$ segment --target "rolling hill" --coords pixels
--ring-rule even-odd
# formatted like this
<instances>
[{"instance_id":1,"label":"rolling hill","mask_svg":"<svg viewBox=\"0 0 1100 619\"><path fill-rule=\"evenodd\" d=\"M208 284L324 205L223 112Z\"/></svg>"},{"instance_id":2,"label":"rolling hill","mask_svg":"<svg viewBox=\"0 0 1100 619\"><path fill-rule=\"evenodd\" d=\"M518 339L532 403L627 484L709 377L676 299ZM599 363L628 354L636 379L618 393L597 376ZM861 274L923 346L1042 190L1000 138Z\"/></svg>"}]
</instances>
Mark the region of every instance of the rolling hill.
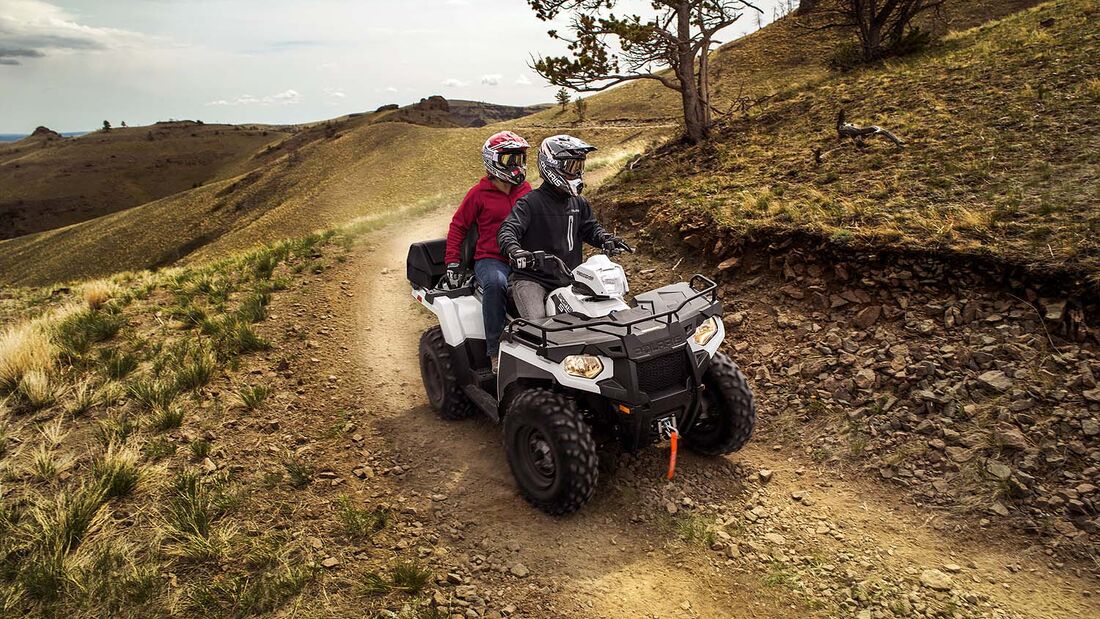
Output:
<instances>
[{"instance_id":1,"label":"rolling hill","mask_svg":"<svg viewBox=\"0 0 1100 619\"><path fill-rule=\"evenodd\" d=\"M476 148L488 129L515 128L534 140L567 129L610 149L605 174L646 145L673 135L676 124L676 101L673 92L649 83L635 83L590 97L589 117L581 123L573 109L546 108L516 119L533 109L496 107L464 102L442 103L433 97L403 108L384 107L372 112L286 129L286 136L265 144L236 167L236 176L216 175L201 185L79 223L0 242L0 283L34 285L102 275L116 271L162 266L181 260L193 261L363 217L378 217L393 211L456 201L479 170ZM713 62L716 106L733 110L747 100L762 102L749 110L753 116L827 83L854 78L832 74L827 61L842 35L835 31L808 31L787 18L714 51ZM1035 3L1031 0L1014 0L1006 2L950 2L949 23L930 24L939 28L963 28ZM658 168L651 166L633 190L619 188L607 195L622 203L646 202L646 195L663 192ZM688 188L695 181L691 170L675 169L672 176ZM502 118L511 120L477 129L463 129ZM14 163L0 159L0 174Z\"/></svg>"},{"instance_id":2,"label":"rolling hill","mask_svg":"<svg viewBox=\"0 0 1100 619\"><path fill-rule=\"evenodd\" d=\"M287 129L200 124L192 122L173 122L144 127L118 128L74 138L36 134L13 143L0 145L0 238L10 238L60 227L123 210L210 182L239 175L255 167L252 155L266 145L289 136Z\"/></svg>"},{"instance_id":3,"label":"rolling hill","mask_svg":"<svg viewBox=\"0 0 1100 619\"><path fill-rule=\"evenodd\" d=\"M353 118L348 127L316 140L277 148L278 158L247 174L210 184L129 209L59 229L0 242L0 272L6 284L31 285L106 275L113 272L165 266L183 259L192 262L365 217L381 217L397 211L457 202L480 173L479 149L488 129L440 129L399 122L357 123ZM578 134L607 148L607 173L624 160L620 153L641 151L656 134L635 129L580 130ZM545 130L527 135L535 141L550 134Z\"/></svg>"},{"instance_id":4,"label":"rolling hill","mask_svg":"<svg viewBox=\"0 0 1100 619\"><path fill-rule=\"evenodd\" d=\"M604 192L605 203L623 219L651 222L722 258L749 239L772 241L800 233L859 251L888 249L940 253L1024 266L1039 274L1061 274L1096 280L1100 265L1097 175L1098 107L1100 100L1100 38L1091 26L1100 11L1097 0L1060 0L947 36L943 43L924 52L849 73L832 73L805 87L788 89L751 114L724 122L711 143L695 148L670 147L647 159ZM886 126L908 142L903 149L876 138L862 148L837 140L836 117L842 108L856 124Z\"/></svg>"},{"instance_id":5,"label":"rolling hill","mask_svg":"<svg viewBox=\"0 0 1100 619\"><path fill-rule=\"evenodd\" d=\"M17 142L0 144L0 240L48 231L125 210L212 183L247 174L314 141L369 124L398 122L438 128L478 127L530 114L541 107L517 107L470 101L448 101L437 95L405 107L386 106L376 111L298 126L220 125L189 121L162 122L148 127L115 128L107 132L101 131L70 139L43 128Z\"/></svg>"}]
</instances>

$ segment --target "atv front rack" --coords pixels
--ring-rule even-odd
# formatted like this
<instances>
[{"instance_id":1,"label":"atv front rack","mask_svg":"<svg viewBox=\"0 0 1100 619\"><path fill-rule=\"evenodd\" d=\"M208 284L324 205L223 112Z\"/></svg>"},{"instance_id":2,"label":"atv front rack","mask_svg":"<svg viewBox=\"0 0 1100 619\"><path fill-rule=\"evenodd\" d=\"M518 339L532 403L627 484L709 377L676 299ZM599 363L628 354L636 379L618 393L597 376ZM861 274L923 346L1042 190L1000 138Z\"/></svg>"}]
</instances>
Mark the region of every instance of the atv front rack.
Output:
<instances>
[{"instance_id":1,"label":"atv front rack","mask_svg":"<svg viewBox=\"0 0 1100 619\"><path fill-rule=\"evenodd\" d=\"M705 297L712 304L718 301L716 282L700 274L694 274L688 282L688 287L695 293L688 296L673 309L656 313L656 301L652 299L640 299L638 309L644 309L642 305L649 304L649 313L630 320L620 321L613 318L597 319L588 319L576 324L548 324L521 318L512 321L504 328L504 333L511 337L526 336L521 339L543 350L550 345L550 334L569 332L583 329L595 331L615 337L622 338L635 334L635 330L641 325L651 326L655 322L668 326L675 322L680 322L680 312L692 302ZM547 321L560 320L561 314L548 317ZM696 286L701 283L704 287L696 291ZM617 313L629 312L632 310L623 310ZM646 327L642 332L652 330ZM602 327L614 329L613 331Z\"/></svg>"}]
</instances>

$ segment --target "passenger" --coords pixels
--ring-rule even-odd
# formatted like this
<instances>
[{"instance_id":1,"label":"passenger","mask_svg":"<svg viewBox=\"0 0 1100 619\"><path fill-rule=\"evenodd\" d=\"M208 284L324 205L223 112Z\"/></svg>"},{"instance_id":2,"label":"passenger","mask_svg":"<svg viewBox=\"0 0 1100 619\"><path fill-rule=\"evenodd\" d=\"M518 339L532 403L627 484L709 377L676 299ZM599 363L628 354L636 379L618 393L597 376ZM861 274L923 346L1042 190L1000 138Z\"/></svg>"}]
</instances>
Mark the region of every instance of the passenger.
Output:
<instances>
[{"instance_id":1,"label":"passenger","mask_svg":"<svg viewBox=\"0 0 1100 619\"><path fill-rule=\"evenodd\" d=\"M474 274L483 291L483 314L488 354L493 372L497 370L500 338L506 318L507 287L510 270L508 262L501 253L497 240L498 229L518 200L532 190L526 179L526 155L529 145L525 139L509 130L492 135L483 145L482 152L487 175L467 193L452 219L447 237L445 258L446 268L444 280L449 288L458 288L468 279L467 266L462 264L462 247L468 236L476 230L477 238L472 258Z\"/></svg>"}]
</instances>

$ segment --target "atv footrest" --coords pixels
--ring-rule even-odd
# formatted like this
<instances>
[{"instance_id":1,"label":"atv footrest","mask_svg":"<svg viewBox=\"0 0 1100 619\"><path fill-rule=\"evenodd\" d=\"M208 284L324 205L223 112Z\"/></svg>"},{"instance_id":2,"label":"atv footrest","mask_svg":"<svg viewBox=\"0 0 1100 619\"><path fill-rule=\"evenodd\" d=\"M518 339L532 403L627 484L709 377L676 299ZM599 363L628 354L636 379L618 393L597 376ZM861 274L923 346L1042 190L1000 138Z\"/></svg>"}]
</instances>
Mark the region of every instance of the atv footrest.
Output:
<instances>
[{"instance_id":1,"label":"atv footrest","mask_svg":"<svg viewBox=\"0 0 1100 619\"><path fill-rule=\"evenodd\" d=\"M463 390L470 400L495 422L499 421L500 417L498 409L498 403L496 399L486 391L480 387L475 385L464 385Z\"/></svg>"}]
</instances>

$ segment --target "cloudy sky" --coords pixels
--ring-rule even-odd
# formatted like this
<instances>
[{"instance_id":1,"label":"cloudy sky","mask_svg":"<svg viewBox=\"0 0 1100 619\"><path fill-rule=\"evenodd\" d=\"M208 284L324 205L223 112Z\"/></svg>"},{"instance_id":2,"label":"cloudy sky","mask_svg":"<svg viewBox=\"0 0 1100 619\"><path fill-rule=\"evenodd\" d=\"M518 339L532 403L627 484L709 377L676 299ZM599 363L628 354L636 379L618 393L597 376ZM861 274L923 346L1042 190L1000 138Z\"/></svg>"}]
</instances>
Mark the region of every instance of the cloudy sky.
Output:
<instances>
[{"instance_id":1,"label":"cloudy sky","mask_svg":"<svg viewBox=\"0 0 1100 619\"><path fill-rule=\"evenodd\" d=\"M0 133L27 133L40 124L64 132L98 127L104 119L136 125L171 118L201 119L208 122L305 122L373 108L386 103L411 103L431 94L511 104L527 104L550 101L554 92L526 66L531 54L555 53L562 48L546 36L548 25L537 20L524 0L0 0ZM726 33L726 39L758 27L755 15L748 15ZM788 0L761 0L764 23L771 20L773 7ZM625 0L624 8L644 7L642 0Z\"/></svg>"}]
</instances>

